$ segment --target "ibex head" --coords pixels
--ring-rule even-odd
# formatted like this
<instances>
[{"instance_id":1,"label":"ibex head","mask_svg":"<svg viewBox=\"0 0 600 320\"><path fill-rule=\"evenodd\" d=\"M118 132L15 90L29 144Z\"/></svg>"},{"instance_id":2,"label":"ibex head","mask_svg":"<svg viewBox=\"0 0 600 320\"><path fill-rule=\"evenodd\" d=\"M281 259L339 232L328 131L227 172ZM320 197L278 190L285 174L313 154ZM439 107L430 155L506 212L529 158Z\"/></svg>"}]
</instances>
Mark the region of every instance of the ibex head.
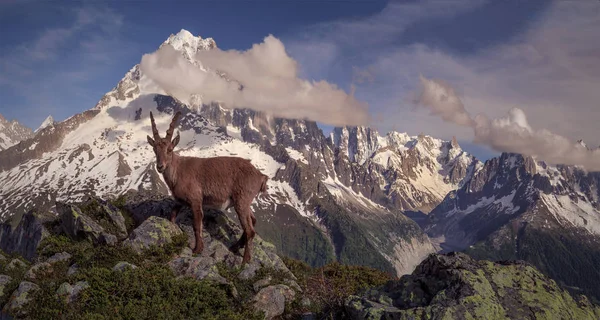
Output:
<instances>
[{"instance_id":1,"label":"ibex head","mask_svg":"<svg viewBox=\"0 0 600 320\"><path fill-rule=\"evenodd\" d=\"M177 121L182 113L178 111L174 116L168 129L165 138L161 138L157 129L152 112L150 112L150 116L153 134L154 139L147 135L148 143L152 146L156 156L157 169L159 173L163 173L171 164L173 156L173 149L179 142L180 138L179 131L174 139L172 139L174 129Z\"/></svg>"}]
</instances>

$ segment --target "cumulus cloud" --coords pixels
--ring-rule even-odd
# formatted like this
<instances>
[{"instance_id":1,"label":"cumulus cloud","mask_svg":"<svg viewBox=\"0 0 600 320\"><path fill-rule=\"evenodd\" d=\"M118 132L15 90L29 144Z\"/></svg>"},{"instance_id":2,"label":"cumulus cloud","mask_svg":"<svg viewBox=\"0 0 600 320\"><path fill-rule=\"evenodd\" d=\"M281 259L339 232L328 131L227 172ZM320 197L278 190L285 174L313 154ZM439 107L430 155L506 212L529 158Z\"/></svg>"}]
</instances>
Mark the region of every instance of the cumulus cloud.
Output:
<instances>
[{"instance_id":1,"label":"cumulus cloud","mask_svg":"<svg viewBox=\"0 0 600 320\"><path fill-rule=\"evenodd\" d=\"M468 32L463 36L445 32L444 26L485 22L485 17L473 19L477 14L486 14L505 5L490 1L425 1L414 2L391 2L380 13L362 18L342 20L318 25L299 36L294 45L294 57L302 61L311 61L312 55L303 53L301 49L312 44L327 43L334 55L327 58L336 63L327 68L318 67L319 72L331 78L341 78L342 71L356 66L363 69L369 68L374 81L357 85L356 96L369 103L371 111L386 115L374 125L380 131L397 130L413 134L424 133L446 139L456 136L462 144L472 138L473 131L471 127L444 121L437 111L420 108L411 109L420 74L452 83L465 108L473 114L483 113L490 119L502 119L514 106L523 109L530 127L551 128L552 132L573 141L581 139L594 146L600 145L597 126L600 119L598 111L600 72L600 42L596 40L600 30L600 6L594 1L559 1L547 2L521 20L527 20L516 29L513 19L503 21L508 29L515 30L508 36L494 39L495 32L490 33L490 43L483 37L474 39L466 53L456 49L468 41ZM506 5L513 10L521 10L520 5ZM469 122L460 111L457 116L463 119ZM445 43L457 44L450 48ZM450 113L445 117L456 117Z\"/></svg>"},{"instance_id":2,"label":"cumulus cloud","mask_svg":"<svg viewBox=\"0 0 600 320\"><path fill-rule=\"evenodd\" d=\"M249 108L280 117L312 120L332 125L368 125L370 120L367 104L356 99L353 95L325 81L308 81L298 77L298 63L287 54L283 42L269 34L261 44L254 44L251 49L244 51L230 50L224 51L217 48L206 51L199 51L195 57L206 68L226 73L227 77L222 77L212 72L207 72L195 67L170 45L163 46L155 52L143 56L140 65L142 72L149 77L166 91L185 102L194 94L200 94L205 101L219 101L229 107Z\"/></svg>"},{"instance_id":3,"label":"cumulus cloud","mask_svg":"<svg viewBox=\"0 0 600 320\"><path fill-rule=\"evenodd\" d=\"M415 102L419 105L429 109L431 113L441 117L444 121L458 125L469 127L473 129L475 143L486 145L499 152L509 152L532 156L551 164L580 165L590 171L600 171L600 149L591 150L579 143L545 129L535 130L529 124L525 112L519 108L511 108L505 117L491 119L486 115L481 113L473 117L466 111L463 103L452 87L440 80L430 79L421 76L421 91L419 97Z\"/></svg>"},{"instance_id":4,"label":"cumulus cloud","mask_svg":"<svg viewBox=\"0 0 600 320\"><path fill-rule=\"evenodd\" d=\"M462 102L457 95L452 87L451 87L442 80L430 80L422 76L420 76L421 85L425 88L421 92L417 100L419 105L427 107L431 110L431 114L439 116L445 121L454 123L463 126L474 126L474 121L467 112Z\"/></svg>"}]
</instances>

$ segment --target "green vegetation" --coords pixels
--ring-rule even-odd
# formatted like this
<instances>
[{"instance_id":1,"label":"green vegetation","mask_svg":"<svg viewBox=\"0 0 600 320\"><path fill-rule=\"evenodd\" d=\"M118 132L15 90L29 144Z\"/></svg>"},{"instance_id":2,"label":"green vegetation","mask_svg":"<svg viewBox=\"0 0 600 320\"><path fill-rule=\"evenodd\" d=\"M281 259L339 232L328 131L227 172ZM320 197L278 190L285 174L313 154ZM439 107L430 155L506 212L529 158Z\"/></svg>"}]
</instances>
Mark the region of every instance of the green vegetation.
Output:
<instances>
[{"instance_id":1,"label":"green vegetation","mask_svg":"<svg viewBox=\"0 0 600 320\"><path fill-rule=\"evenodd\" d=\"M357 294L361 291L370 288L382 285L388 281L393 279L390 275L379 270L363 266L358 266L344 265L337 262L332 263L319 268L312 268L305 263L295 259L289 258L283 259L287 266L296 276L299 284L303 290L303 299L297 299L292 306L295 314L300 314L304 312L312 312L316 314L317 318L338 319L343 319L347 317L344 307L344 301L348 296Z\"/></svg>"},{"instance_id":2,"label":"green vegetation","mask_svg":"<svg viewBox=\"0 0 600 320\"><path fill-rule=\"evenodd\" d=\"M591 244L595 241L586 241L585 237L590 235L575 235L564 232L548 231L529 226L525 226L516 234L506 228L491 236L488 240L480 242L464 252L477 259L483 259L495 261L510 260L523 260L529 262L546 275L557 281L565 288L576 294L584 293L589 296L595 301L600 301L600 256L600 249ZM498 243L494 247L493 242Z\"/></svg>"},{"instance_id":3,"label":"green vegetation","mask_svg":"<svg viewBox=\"0 0 600 320\"><path fill-rule=\"evenodd\" d=\"M23 310L30 318L43 319L53 318L76 319L99 319L119 317L130 319L168 318L173 319L258 319L255 312L232 297L228 286L208 281L197 281L191 278L177 279L166 263L188 243L185 235L175 237L174 242L161 247L154 246L139 255L127 247L95 245L88 241L74 241L62 235L53 235L44 240L38 251L42 260L56 253L65 252L72 254L72 261L55 263L42 277L37 276L34 282L42 288L29 296L33 299ZM90 287L83 290L78 299L68 304L64 299L58 299L56 293L60 286L66 282L72 284L85 280ZM5 288L6 295L2 297L4 305L8 300L10 294L24 278L24 274L27 269L7 270L3 262L2 273L14 278ZM121 260L139 266L134 269L127 268L123 271L113 271L112 268ZM75 274L67 276L68 266L75 262L79 268Z\"/></svg>"},{"instance_id":4,"label":"green vegetation","mask_svg":"<svg viewBox=\"0 0 600 320\"><path fill-rule=\"evenodd\" d=\"M275 212L270 210L264 211L257 210L256 214L258 221L256 228L257 232L266 240L273 244L281 255L291 257L305 262L314 267L319 267L331 262L335 261L335 255L329 241L317 227L311 224L287 205L277 205ZM233 220L238 218L231 217Z\"/></svg>"},{"instance_id":5,"label":"green vegetation","mask_svg":"<svg viewBox=\"0 0 600 320\"><path fill-rule=\"evenodd\" d=\"M532 266L520 263L509 263L499 264L488 261L477 261L462 253L443 255L434 254L425 260L412 275L403 277L399 280L390 282L378 289L365 292L363 296L351 297L347 303L352 315L361 314L369 319L378 319L383 315L393 315L395 319L433 318L450 319L523 319L527 318L542 319L598 319L600 315L600 307L590 304L585 297L573 297L567 291L560 289L554 281L546 277Z\"/></svg>"}]
</instances>

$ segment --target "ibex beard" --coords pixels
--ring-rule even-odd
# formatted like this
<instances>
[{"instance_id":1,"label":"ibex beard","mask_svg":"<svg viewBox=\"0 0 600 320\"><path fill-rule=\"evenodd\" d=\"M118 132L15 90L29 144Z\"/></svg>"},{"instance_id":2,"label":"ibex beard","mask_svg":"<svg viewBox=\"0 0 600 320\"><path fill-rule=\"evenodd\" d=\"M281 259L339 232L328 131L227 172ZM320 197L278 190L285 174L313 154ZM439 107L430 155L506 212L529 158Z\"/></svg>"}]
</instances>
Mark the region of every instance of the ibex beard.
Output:
<instances>
[{"instance_id":1,"label":"ibex beard","mask_svg":"<svg viewBox=\"0 0 600 320\"><path fill-rule=\"evenodd\" d=\"M212 208L223 211L234 208L243 229L243 233L240 238L230 249L237 253L241 247L245 247L242 264L249 262L251 258L256 219L251 208L252 201L261 193L266 194L268 176L264 175L247 159L239 157L226 156L206 158L183 156L178 155L174 150L180 140L179 131L173 139L173 131L182 113L178 111L172 119L165 138L161 138L157 129L152 111L150 115L153 137L147 136L148 143L152 146L156 157L156 170L161 173L176 203L171 213L171 222L175 223L176 216L184 205L190 206L193 213L193 226L196 244L193 253L197 254L203 251L202 231L203 223L203 208Z\"/></svg>"}]
</instances>

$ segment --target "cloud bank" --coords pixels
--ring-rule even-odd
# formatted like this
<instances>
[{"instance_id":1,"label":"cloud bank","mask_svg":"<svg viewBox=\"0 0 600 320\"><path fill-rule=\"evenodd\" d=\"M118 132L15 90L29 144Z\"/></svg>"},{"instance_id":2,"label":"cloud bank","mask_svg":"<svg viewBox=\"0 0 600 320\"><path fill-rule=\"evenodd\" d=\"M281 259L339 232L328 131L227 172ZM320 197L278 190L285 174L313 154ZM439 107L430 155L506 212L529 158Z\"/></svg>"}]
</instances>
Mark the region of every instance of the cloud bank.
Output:
<instances>
[{"instance_id":1,"label":"cloud bank","mask_svg":"<svg viewBox=\"0 0 600 320\"><path fill-rule=\"evenodd\" d=\"M286 42L293 57L301 62L309 77L343 80L351 68L368 69L374 81L357 84L355 96L369 103L370 110L383 115L382 120L373 125L381 132L397 130L414 134L424 133L446 139L456 136L462 144L472 139L473 133L471 127L444 121L438 111L417 108L415 112L411 109L420 74L450 82L464 105L473 115L481 113L492 119L501 119L515 106L523 110L531 127L552 128L552 132L573 141L581 139L594 146L600 145L598 133L600 90L600 41L596 41L600 30L600 4L596 1L564 1L544 2L543 8L529 14L522 13L524 4L508 2L459 0L448 1L424 0L415 2L391 2L380 13L357 19L349 19L316 25ZM491 30L482 33L492 38L498 30L514 26L514 20L491 14L508 8L527 21L507 36L502 36L491 42L484 36L470 40L468 31L475 28L485 30L487 26L493 26ZM445 117L460 117L466 125L470 122L460 111L448 112ZM457 25L466 33L445 33L444 29ZM313 53L316 46L327 48L318 59ZM483 13L497 18L488 21ZM497 155L495 151L481 156ZM469 48L463 52L456 48Z\"/></svg>"},{"instance_id":2,"label":"cloud bank","mask_svg":"<svg viewBox=\"0 0 600 320\"><path fill-rule=\"evenodd\" d=\"M166 91L181 100L187 101L193 93L201 95L205 101L219 101L227 107L249 108L279 117L311 120L331 125L368 125L370 121L367 104L358 100L335 85L324 81L308 81L298 77L298 63L288 55L282 42L270 34L259 44L254 44L251 49L244 51L230 50L224 51L217 48L206 51L199 51L195 57L206 68L226 73L227 77L222 77L212 72L207 72L195 67L170 45L163 46L155 52L143 56L140 65L141 71ZM236 80L230 82L227 78Z\"/></svg>"},{"instance_id":3,"label":"cloud bank","mask_svg":"<svg viewBox=\"0 0 600 320\"><path fill-rule=\"evenodd\" d=\"M532 156L551 164L580 165L590 171L600 171L600 148L591 150L580 144L567 138L544 129L540 130L532 129L523 110L518 108L512 108L505 117L490 119L486 114L479 114L473 117L466 111L463 103L456 93L453 88L439 80L430 79L420 76L421 90L419 97L415 102L419 105L428 109L434 114L440 117L447 122L462 126L466 126L473 129L475 143L486 145L499 152L509 152Z\"/></svg>"}]
</instances>

